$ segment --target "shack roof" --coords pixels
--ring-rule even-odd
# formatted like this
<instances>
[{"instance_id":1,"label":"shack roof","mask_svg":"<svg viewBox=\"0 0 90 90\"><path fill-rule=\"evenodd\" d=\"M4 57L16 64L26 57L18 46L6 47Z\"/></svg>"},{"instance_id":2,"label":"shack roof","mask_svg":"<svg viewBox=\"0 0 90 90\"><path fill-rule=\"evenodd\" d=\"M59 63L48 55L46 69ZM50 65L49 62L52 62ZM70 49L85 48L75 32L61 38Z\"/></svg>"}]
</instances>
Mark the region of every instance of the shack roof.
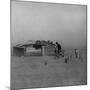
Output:
<instances>
[{"instance_id":1,"label":"shack roof","mask_svg":"<svg viewBox=\"0 0 90 90\"><path fill-rule=\"evenodd\" d=\"M35 42L33 41L27 41L29 42L20 43L22 44L18 44L14 47L25 47L35 44Z\"/></svg>"},{"instance_id":2,"label":"shack roof","mask_svg":"<svg viewBox=\"0 0 90 90\"><path fill-rule=\"evenodd\" d=\"M48 41L39 41L37 44L36 41L30 40L29 41L19 44L18 44L14 47L23 48L34 45L36 44L36 45L49 46L55 46L55 44L47 42Z\"/></svg>"}]
</instances>

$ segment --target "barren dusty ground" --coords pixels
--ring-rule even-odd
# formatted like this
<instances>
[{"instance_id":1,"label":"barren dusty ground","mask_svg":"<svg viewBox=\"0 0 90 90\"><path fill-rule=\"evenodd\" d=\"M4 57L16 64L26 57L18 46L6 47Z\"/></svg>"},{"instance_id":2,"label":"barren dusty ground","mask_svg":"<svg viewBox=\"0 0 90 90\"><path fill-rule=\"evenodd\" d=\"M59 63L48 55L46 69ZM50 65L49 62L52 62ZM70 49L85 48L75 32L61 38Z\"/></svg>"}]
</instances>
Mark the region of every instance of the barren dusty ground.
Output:
<instances>
[{"instance_id":1,"label":"barren dusty ground","mask_svg":"<svg viewBox=\"0 0 90 90\"><path fill-rule=\"evenodd\" d=\"M81 54L81 59L77 59L73 57L71 61L70 59L67 64L63 62L65 61L64 60L63 58L55 59L54 56L38 56L24 57L20 57L12 56L11 59L11 88L16 89L32 88L43 87L52 87L50 86L55 87L60 86L77 85L85 85L87 83L86 80L86 53L83 51ZM45 65L45 60L47 63L47 65Z\"/></svg>"}]
</instances>

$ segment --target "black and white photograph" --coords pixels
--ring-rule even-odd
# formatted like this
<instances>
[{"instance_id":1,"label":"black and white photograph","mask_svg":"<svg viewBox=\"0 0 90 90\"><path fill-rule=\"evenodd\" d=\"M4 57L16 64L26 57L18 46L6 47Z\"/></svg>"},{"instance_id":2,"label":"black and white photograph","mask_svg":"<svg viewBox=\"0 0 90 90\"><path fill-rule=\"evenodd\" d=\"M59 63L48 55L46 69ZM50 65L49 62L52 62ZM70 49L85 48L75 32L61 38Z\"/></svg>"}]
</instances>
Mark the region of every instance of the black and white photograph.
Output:
<instances>
[{"instance_id":1,"label":"black and white photograph","mask_svg":"<svg viewBox=\"0 0 90 90\"><path fill-rule=\"evenodd\" d=\"M10 27L10 31L11 47L10 45L11 51L11 63L10 67L11 71L10 80L10 86L11 90L25 89L38 88L56 87L86 85L87 85L87 5L73 4L55 3L45 2L27 1L11 0L10 3L10 20L11 18Z\"/></svg>"}]
</instances>

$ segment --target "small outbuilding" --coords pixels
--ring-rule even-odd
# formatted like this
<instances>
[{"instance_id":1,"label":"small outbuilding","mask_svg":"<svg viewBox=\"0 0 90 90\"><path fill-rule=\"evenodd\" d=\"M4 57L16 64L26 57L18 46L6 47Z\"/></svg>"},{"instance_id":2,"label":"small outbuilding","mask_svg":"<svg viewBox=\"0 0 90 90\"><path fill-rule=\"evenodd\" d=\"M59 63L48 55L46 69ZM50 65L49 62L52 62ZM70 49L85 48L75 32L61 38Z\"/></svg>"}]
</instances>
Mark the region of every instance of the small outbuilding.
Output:
<instances>
[{"instance_id":1,"label":"small outbuilding","mask_svg":"<svg viewBox=\"0 0 90 90\"><path fill-rule=\"evenodd\" d=\"M33 56L31 55L39 56L52 55L54 55L54 48L55 50L54 45L55 44L51 44L45 41L38 41L34 42L30 41L27 43L23 44L19 44L13 47L13 54L16 56L28 56L26 55Z\"/></svg>"}]
</instances>

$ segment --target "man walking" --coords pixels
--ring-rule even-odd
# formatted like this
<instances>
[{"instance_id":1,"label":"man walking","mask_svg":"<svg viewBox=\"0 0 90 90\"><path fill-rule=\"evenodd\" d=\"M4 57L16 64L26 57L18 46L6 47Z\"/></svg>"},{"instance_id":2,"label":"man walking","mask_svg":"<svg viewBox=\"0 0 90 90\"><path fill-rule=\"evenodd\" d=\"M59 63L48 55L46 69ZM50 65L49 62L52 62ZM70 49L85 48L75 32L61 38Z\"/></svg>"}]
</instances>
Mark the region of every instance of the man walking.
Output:
<instances>
[{"instance_id":1,"label":"man walking","mask_svg":"<svg viewBox=\"0 0 90 90\"><path fill-rule=\"evenodd\" d=\"M57 57L59 57L61 50L62 49L60 44L57 42L56 41L55 48L55 53Z\"/></svg>"}]
</instances>

